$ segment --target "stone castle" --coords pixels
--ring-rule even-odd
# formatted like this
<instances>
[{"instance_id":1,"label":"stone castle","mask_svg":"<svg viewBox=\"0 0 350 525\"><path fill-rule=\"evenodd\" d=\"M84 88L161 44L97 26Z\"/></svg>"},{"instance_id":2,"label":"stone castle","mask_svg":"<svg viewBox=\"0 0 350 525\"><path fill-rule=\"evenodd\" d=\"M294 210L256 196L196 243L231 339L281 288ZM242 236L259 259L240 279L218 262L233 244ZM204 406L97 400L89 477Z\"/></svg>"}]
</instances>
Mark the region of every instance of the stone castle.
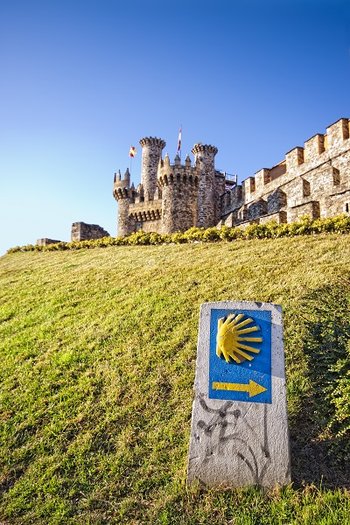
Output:
<instances>
[{"instance_id":1,"label":"stone castle","mask_svg":"<svg viewBox=\"0 0 350 525\"><path fill-rule=\"evenodd\" d=\"M170 233L185 230L193 226L208 227L225 225L232 226L244 226L253 222L262 223L274 220L280 223L294 221L306 214L312 218L329 217L350 212L350 120L342 118L328 127L325 134L316 134L304 143L304 147L296 147L287 153L284 160L271 168L263 168L238 185L235 178L215 169L215 156L218 150L215 146L199 144L193 146L194 164L188 155L183 166L178 154L171 165L168 154L162 159L162 151L166 144L162 139L151 137L141 138L142 154L141 182L136 188L131 182L128 168L122 178L120 171L115 174L113 194L118 203L118 235L123 236L139 230L147 232Z\"/></svg>"}]
</instances>

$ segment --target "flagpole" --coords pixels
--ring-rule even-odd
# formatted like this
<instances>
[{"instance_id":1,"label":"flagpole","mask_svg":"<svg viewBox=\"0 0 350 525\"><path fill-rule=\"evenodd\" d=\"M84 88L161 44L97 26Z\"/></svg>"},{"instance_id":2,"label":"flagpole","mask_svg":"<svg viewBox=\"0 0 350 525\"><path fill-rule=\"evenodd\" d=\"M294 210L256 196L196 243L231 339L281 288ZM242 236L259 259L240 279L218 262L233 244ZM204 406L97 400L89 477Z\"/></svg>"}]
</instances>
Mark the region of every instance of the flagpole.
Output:
<instances>
[{"instance_id":1,"label":"flagpole","mask_svg":"<svg viewBox=\"0 0 350 525\"><path fill-rule=\"evenodd\" d=\"M181 162L181 155L182 137L182 124L180 124L180 127L178 137L177 153L179 156Z\"/></svg>"},{"instance_id":2,"label":"flagpole","mask_svg":"<svg viewBox=\"0 0 350 525\"><path fill-rule=\"evenodd\" d=\"M181 162L181 158L182 144L182 124L180 124L180 160Z\"/></svg>"}]
</instances>

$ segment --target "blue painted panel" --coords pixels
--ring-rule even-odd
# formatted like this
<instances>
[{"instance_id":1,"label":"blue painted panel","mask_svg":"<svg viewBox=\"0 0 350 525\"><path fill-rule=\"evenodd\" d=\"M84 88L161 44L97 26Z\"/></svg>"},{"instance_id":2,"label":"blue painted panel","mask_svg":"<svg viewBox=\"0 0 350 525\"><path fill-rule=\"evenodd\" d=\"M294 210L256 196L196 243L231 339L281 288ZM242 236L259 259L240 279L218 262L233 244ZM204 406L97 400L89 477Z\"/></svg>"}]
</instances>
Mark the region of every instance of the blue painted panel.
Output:
<instances>
[{"instance_id":1,"label":"blue painted panel","mask_svg":"<svg viewBox=\"0 0 350 525\"><path fill-rule=\"evenodd\" d=\"M261 310L244 310L212 309L210 323L210 341L209 364L209 398L216 399L232 400L263 403L272 403L271 360L271 311ZM260 329L258 332L248 335L259 336L263 337L263 341L259 343L248 343L253 346L260 349L260 353L255 355L252 361L246 360L239 364L232 362L227 363L223 357L218 357L216 353L218 322L219 318L224 318L231 314L238 314L241 313L251 318ZM267 390L249 398L249 393L244 391L213 389L213 382L232 383L237 384L248 385L249 381L253 381L267 389Z\"/></svg>"}]
</instances>

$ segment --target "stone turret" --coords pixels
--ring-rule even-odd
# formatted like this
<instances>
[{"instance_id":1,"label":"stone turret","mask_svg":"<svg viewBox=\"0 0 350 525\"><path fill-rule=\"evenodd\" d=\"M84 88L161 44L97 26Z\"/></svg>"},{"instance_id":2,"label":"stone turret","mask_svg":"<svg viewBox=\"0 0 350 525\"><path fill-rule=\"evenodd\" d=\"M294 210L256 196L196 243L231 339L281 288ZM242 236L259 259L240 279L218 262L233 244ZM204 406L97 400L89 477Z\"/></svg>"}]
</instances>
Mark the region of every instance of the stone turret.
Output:
<instances>
[{"instance_id":1,"label":"stone turret","mask_svg":"<svg viewBox=\"0 0 350 525\"><path fill-rule=\"evenodd\" d=\"M162 152L166 142L159 138L147 137L140 140L142 148L142 167L141 182L136 188L130 184L130 174L128 170L122 178L120 171L115 175L113 195L119 203L118 218L118 235L126 235L136 231L171 233L177 231L183 231L192 226L209 227L225 224L229 226L240 225L244 227L251 222L262 224L272 220L279 223L293 221L306 214L312 217L331 217L340 213L350 214L350 119L342 118L328 127L326 134L316 134L305 142L303 147L299 146L289 151L280 163L270 168L264 168L239 183L229 174L215 169L215 157L218 151L216 146L197 144L192 149L195 159L194 165L188 155L182 165L179 154L171 164L168 154L162 160Z\"/></svg>"},{"instance_id":2,"label":"stone turret","mask_svg":"<svg viewBox=\"0 0 350 525\"><path fill-rule=\"evenodd\" d=\"M114 197L118 202L118 224L117 228L119 236L123 236L127 235L133 231L134 227L130 218L129 217L129 213L130 201L132 198L134 189L130 187L130 173L128 168L125 173L123 179L119 170L114 176L114 186L113 193Z\"/></svg>"},{"instance_id":3,"label":"stone turret","mask_svg":"<svg viewBox=\"0 0 350 525\"><path fill-rule=\"evenodd\" d=\"M174 164L170 164L170 160L167 154L164 159L160 161L158 169L158 184L162 191L162 233L170 233L186 230L195 225L197 221L197 205L198 179L195 168L191 167L191 162L189 158L186 159L185 166L181 165L180 157L177 154L174 160Z\"/></svg>"},{"instance_id":4,"label":"stone turret","mask_svg":"<svg viewBox=\"0 0 350 525\"><path fill-rule=\"evenodd\" d=\"M149 200L153 199L157 186L157 170L160 159L161 159L162 151L166 144L165 140L153 137L146 137L140 140L140 144L142 148L142 162L141 181L146 199Z\"/></svg>"},{"instance_id":5,"label":"stone turret","mask_svg":"<svg viewBox=\"0 0 350 525\"><path fill-rule=\"evenodd\" d=\"M193 148L192 151L195 157L195 165L199 180L198 195L198 215L197 224L198 226L207 228L216 224L217 217L216 206L216 188L214 158L218 151L218 150L215 146L209 145L196 144Z\"/></svg>"}]
</instances>

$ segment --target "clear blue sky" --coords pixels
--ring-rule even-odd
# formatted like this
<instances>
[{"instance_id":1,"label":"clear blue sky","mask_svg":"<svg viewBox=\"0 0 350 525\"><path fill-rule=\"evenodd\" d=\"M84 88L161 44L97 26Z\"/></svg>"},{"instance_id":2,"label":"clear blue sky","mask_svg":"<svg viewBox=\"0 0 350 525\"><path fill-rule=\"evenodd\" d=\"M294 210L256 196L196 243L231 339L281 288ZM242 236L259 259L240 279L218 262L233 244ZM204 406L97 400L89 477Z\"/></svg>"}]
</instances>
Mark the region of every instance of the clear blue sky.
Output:
<instances>
[{"instance_id":1,"label":"clear blue sky","mask_svg":"<svg viewBox=\"0 0 350 525\"><path fill-rule=\"evenodd\" d=\"M129 164L128 153L130 145L137 145L138 154L133 164L133 181L139 183L141 151L137 140L150 135L165 138L170 156L175 154L179 124L183 127L183 154L188 153L195 142L210 143L218 147L217 168L238 174L240 181L259 169L277 164L287 152L341 117L350 117L350 0L132 0L0 0L0 254L11 246L32 243L41 237L69 240L71 223L77 221L100 224L112 234L116 234L116 203L112 196L113 173L119 168L124 171Z\"/></svg>"}]
</instances>

